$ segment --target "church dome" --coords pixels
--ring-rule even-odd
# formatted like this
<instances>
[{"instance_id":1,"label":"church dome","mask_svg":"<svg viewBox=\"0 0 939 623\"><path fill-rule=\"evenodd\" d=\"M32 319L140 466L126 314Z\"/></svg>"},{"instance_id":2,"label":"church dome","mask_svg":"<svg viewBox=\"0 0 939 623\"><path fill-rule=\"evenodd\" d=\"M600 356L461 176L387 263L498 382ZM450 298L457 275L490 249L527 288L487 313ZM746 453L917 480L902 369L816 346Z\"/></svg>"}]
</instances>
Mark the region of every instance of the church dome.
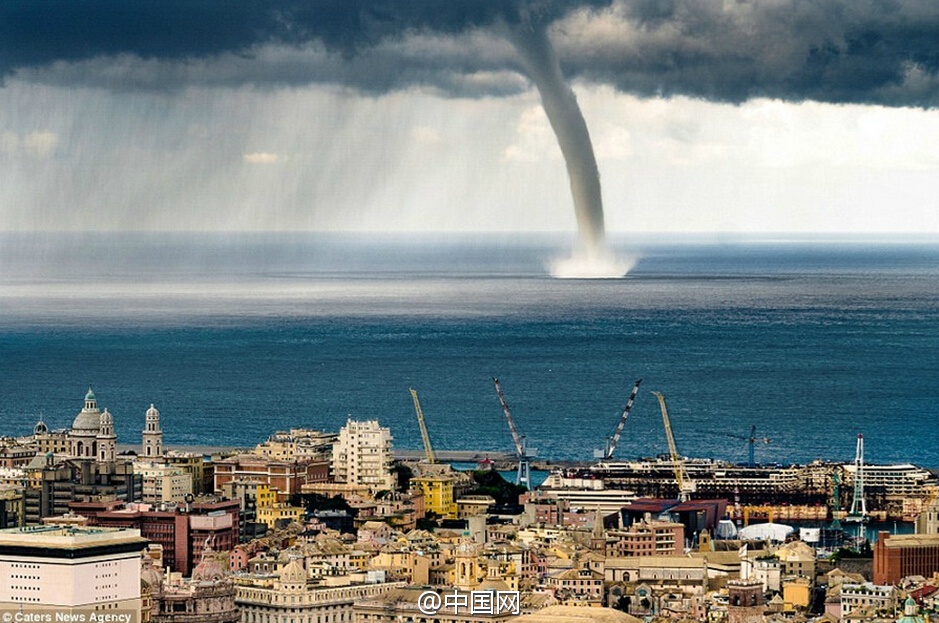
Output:
<instances>
[{"instance_id":1,"label":"church dome","mask_svg":"<svg viewBox=\"0 0 939 623\"><path fill-rule=\"evenodd\" d=\"M191 578L193 582L209 582L221 580L224 576L225 572L221 565L209 551L209 554L205 555L200 563L193 569Z\"/></svg>"},{"instance_id":2,"label":"church dome","mask_svg":"<svg viewBox=\"0 0 939 623\"><path fill-rule=\"evenodd\" d=\"M280 579L282 584L305 584L307 577L306 571L300 563L298 559L293 559L280 570Z\"/></svg>"},{"instance_id":3,"label":"church dome","mask_svg":"<svg viewBox=\"0 0 939 623\"><path fill-rule=\"evenodd\" d=\"M76 417L72 425L72 432L90 432L96 434L100 428L101 420L101 414L99 410L91 411L82 410Z\"/></svg>"},{"instance_id":4,"label":"church dome","mask_svg":"<svg viewBox=\"0 0 939 623\"><path fill-rule=\"evenodd\" d=\"M106 408L102 414L101 414L99 422L99 426L102 427L110 425L113 425L113 416Z\"/></svg>"},{"instance_id":5,"label":"church dome","mask_svg":"<svg viewBox=\"0 0 939 623\"><path fill-rule=\"evenodd\" d=\"M101 411L98 409L96 400L94 395L90 388L85 398L84 407L75 418L72 427L73 432L97 433L100 427L101 421Z\"/></svg>"},{"instance_id":6,"label":"church dome","mask_svg":"<svg viewBox=\"0 0 939 623\"><path fill-rule=\"evenodd\" d=\"M152 402L149 408L146 412L146 417L149 418L157 417L157 419L160 415L159 411L156 409L153 403Z\"/></svg>"},{"instance_id":7,"label":"church dome","mask_svg":"<svg viewBox=\"0 0 939 623\"><path fill-rule=\"evenodd\" d=\"M151 589L151 593L160 593L162 589L163 575L160 569L157 568L149 557L145 557L143 562L140 576L142 581L146 583Z\"/></svg>"},{"instance_id":8,"label":"church dome","mask_svg":"<svg viewBox=\"0 0 939 623\"><path fill-rule=\"evenodd\" d=\"M37 435L46 434L48 431L48 427L41 418L34 427L34 434Z\"/></svg>"}]
</instances>

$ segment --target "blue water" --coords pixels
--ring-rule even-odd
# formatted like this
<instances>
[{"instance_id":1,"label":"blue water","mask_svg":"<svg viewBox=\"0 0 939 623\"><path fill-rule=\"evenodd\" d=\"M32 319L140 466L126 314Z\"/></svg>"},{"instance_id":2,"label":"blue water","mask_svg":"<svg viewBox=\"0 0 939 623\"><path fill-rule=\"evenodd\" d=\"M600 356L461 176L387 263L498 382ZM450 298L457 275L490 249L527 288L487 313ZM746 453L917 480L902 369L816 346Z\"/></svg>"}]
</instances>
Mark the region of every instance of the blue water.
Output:
<instances>
[{"instance_id":1,"label":"blue water","mask_svg":"<svg viewBox=\"0 0 939 623\"><path fill-rule=\"evenodd\" d=\"M661 419L651 389L665 393L680 453L745 461L750 424L772 442L757 446L758 461L779 462L853 458L856 433L864 433L868 462L910 462L939 468L939 242L926 240L667 240L634 238L614 240L618 253L639 254L638 264L625 280L555 280L546 276L545 262L564 253L566 238L460 237L365 238L343 235L2 234L0 244L0 435L27 434L40 413L50 426L67 426L78 412L89 384L114 416L120 443L137 443L149 403L161 410L166 444L253 445L275 430L298 426L336 430L347 418L376 419L391 427L397 447L418 449L420 441L408 387L418 389L437 449L510 450L511 440L490 377L498 375L520 429L543 458L588 460L610 435L636 377L644 382L616 455L626 459L666 452Z\"/></svg>"}]
</instances>

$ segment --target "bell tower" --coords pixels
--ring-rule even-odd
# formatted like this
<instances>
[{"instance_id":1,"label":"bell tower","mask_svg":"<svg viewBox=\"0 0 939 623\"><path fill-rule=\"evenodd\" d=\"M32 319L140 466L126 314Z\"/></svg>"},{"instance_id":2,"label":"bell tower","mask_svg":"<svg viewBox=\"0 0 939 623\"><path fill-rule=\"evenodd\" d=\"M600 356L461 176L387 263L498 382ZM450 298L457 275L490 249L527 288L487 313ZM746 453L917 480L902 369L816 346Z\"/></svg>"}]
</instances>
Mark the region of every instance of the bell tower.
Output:
<instances>
[{"instance_id":1,"label":"bell tower","mask_svg":"<svg viewBox=\"0 0 939 623\"><path fill-rule=\"evenodd\" d=\"M162 441L162 431L160 425L160 414L153 404L151 404L145 415L145 425L142 434L142 439L141 458L161 458L163 454Z\"/></svg>"},{"instance_id":2,"label":"bell tower","mask_svg":"<svg viewBox=\"0 0 939 623\"><path fill-rule=\"evenodd\" d=\"M727 609L728 617L728 623L760 623L764 620L763 615L765 609L763 587L762 582L752 579L746 580L734 580L728 581L729 604Z\"/></svg>"},{"instance_id":3,"label":"bell tower","mask_svg":"<svg viewBox=\"0 0 939 623\"><path fill-rule=\"evenodd\" d=\"M98 460L102 462L113 462L116 457L116 444L117 438L114 429L113 416L106 408L101 415L99 432L96 439L97 443Z\"/></svg>"},{"instance_id":4,"label":"bell tower","mask_svg":"<svg viewBox=\"0 0 939 623\"><path fill-rule=\"evenodd\" d=\"M475 590L479 585L480 580L482 573L479 557L480 552L476 543L469 536L464 536L455 549L455 588L462 590L469 591Z\"/></svg>"}]
</instances>

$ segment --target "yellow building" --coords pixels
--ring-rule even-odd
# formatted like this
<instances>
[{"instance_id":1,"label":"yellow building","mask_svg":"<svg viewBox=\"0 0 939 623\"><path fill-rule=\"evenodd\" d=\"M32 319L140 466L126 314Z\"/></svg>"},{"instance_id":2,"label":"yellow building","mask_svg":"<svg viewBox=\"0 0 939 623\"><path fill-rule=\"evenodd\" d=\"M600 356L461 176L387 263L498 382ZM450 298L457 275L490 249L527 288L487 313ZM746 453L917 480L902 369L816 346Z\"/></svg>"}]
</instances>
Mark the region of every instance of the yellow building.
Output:
<instances>
[{"instance_id":1,"label":"yellow building","mask_svg":"<svg viewBox=\"0 0 939 623\"><path fill-rule=\"evenodd\" d=\"M799 577L783 582L783 595L784 607L786 611L791 611L796 608L803 609L809 606L812 592L810 582L807 578Z\"/></svg>"},{"instance_id":2,"label":"yellow building","mask_svg":"<svg viewBox=\"0 0 939 623\"><path fill-rule=\"evenodd\" d=\"M257 518L258 522L265 523L271 529L275 529L278 522L285 523L302 522L304 515L304 508L292 506L285 504L273 504L262 508L259 503L257 511Z\"/></svg>"},{"instance_id":3,"label":"yellow building","mask_svg":"<svg viewBox=\"0 0 939 623\"><path fill-rule=\"evenodd\" d=\"M277 493L276 489L272 489L269 485L261 483L257 483L256 488L256 505L258 509L274 508L277 498Z\"/></svg>"},{"instance_id":4,"label":"yellow building","mask_svg":"<svg viewBox=\"0 0 939 623\"><path fill-rule=\"evenodd\" d=\"M456 519L458 515L458 507L454 497L454 479L446 476L419 476L411 479L411 487L420 489L424 497L424 506L425 512L432 512L446 519Z\"/></svg>"}]
</instances>

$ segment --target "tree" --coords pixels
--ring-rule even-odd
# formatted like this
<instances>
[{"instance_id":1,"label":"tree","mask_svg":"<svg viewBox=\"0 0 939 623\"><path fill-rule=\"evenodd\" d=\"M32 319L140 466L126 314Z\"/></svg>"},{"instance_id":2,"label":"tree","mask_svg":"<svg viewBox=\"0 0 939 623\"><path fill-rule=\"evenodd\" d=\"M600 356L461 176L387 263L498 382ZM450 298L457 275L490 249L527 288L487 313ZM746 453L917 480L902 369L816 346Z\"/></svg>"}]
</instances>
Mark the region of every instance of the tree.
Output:
<instances>
[{"instance_id":1,"label":"tree","mask_svg":"<svg viewBox=\"0 0 939 623\"><path fill-rule=\"evenodd\" d=\"M523 486L507 482L497 471L491 470L477 470L472 473L474 480L478 486L478 493L488 495L493 498L498 506L518 505L519 496L528 490Z\"/></svg>"}]
</instances>

